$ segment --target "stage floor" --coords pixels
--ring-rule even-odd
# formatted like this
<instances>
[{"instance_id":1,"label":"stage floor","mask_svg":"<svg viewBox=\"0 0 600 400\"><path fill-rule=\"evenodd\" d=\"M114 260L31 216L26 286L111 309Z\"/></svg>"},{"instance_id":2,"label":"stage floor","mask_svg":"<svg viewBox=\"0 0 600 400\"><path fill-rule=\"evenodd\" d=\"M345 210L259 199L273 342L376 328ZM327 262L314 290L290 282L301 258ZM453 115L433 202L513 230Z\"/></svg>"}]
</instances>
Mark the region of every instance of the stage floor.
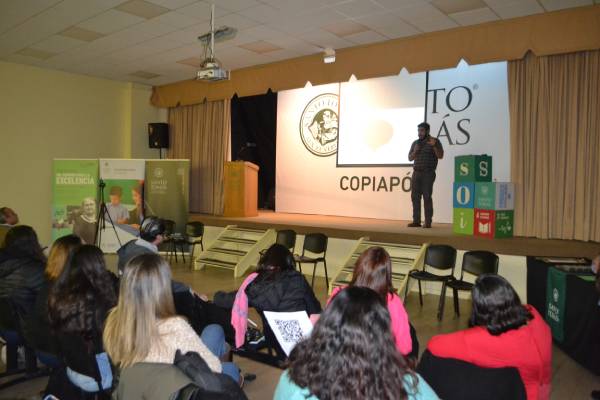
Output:
<instances>
[{"instance_id":1,"label":"stage floor","mask_svg":"<svg viewBox=\"0 0 600 400\"><path fill-rule=\"evenodd\" d=\"M446 244L462 250L486 250L505 255L534 256L593 257L600 253L600 243L569 240L550 240L520 237L493 240L474 236L457 235L453 233L451 224L440 224L434 223L432 229L416 228L407 228L409 221L389 220L317 215L283 213L261 210L257 217L227 217L203 214L191 214L189 219L200 221L209 226L217 226L236 225L244 227L266 229L292 229L301 234L316 232L321 232L330 237L346 239L356 239L366 236L375 241L409 244L420 244L425 243Z\"/></svg>"}]
</instances>

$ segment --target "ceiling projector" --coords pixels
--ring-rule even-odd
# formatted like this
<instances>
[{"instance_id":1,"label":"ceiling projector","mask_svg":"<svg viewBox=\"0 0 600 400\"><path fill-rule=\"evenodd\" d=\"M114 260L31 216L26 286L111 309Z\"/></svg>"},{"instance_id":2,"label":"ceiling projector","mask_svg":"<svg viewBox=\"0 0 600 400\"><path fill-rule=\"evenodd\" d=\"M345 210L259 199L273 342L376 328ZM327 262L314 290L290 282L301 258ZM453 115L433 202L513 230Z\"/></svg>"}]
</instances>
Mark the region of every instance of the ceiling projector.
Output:
<instances>
[{"instance_id":1,"label":"ceiling projector","mask_svg":"<svg viewBox=\"0 0 600 400\"><path fill-rule=\"evenodd\" d=\"M214 44L215 40L225 40L234 36L235 36L237 30L233 28L223 27L216 31L214 28L214 4L212 4L211 9L210 32L197 38L205 44L205 56L206 54L206 50L209 50L209 55L201 64L199 69L196 74L196 80L211 82L229 79L229 71L225 70L214 56Z\"/></svg>"},{"instance_id":2,"label":"ceiling projector","mask_svg":"<svg viewBox=\"0 0 600 400\"><path fill-rule=\"evenodd\" d=\"M229 71L222 68L217 60L213 58L208 58L201 64L200 68L197 72L196 77L197 80L208 81L212 82L213 81L225 80L229 79Z\"/></svg>"}]
</instances>

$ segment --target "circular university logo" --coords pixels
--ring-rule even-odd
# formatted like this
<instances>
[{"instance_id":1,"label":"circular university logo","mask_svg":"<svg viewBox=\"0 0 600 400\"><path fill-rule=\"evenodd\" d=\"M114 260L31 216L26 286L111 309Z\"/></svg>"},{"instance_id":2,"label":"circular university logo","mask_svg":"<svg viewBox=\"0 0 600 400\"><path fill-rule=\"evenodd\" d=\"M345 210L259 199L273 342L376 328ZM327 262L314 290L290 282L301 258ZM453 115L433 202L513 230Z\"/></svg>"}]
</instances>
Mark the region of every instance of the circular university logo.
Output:
<instances>
[{"instance_id":1,"label":"circular university logo","mask_svg":"<svg viewBox=\"0 0 600 400\"><path fill-rule=\"evenodd\" d=\"M159 167L155 169L153 174L155 178L159 178L159 179L163 177L164 176L164 172L162 168Z\"/></svg>"},{"instance_id":2,"label":"circular university logo","mask_svg":"<svg viewBox=\"0 0 600 400\"><path fill-rule=\"evenodd\" d=\"M336 153L337 149L338 123L338 106L339 98L337 94L327 93L313 98L306 106L301 116L299 129L301 138L304 145L310 152L317 156L324 157L329 156Z\"/></svg>"}]
</instances>

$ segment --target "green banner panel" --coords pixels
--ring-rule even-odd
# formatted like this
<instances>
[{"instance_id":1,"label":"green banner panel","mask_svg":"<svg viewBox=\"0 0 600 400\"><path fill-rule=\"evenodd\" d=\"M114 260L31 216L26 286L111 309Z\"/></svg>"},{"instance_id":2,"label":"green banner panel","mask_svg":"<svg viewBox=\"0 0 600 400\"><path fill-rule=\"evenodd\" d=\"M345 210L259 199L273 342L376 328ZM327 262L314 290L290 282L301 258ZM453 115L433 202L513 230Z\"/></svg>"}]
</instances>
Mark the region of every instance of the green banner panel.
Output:
<instances>
[{"instance_id":1,"label":"green banner panel","mask_svg":"<svg viewBox=\"0 0 600 400\"><path fill-rule=\"evenodd\" d=\"M96 226L98 187L98 160L86 160L54 159L52 170L52 190L53 196L52 219L52 240L71 233L76 233L87 243L93 244Z\"/></svg>"}]
</instances>

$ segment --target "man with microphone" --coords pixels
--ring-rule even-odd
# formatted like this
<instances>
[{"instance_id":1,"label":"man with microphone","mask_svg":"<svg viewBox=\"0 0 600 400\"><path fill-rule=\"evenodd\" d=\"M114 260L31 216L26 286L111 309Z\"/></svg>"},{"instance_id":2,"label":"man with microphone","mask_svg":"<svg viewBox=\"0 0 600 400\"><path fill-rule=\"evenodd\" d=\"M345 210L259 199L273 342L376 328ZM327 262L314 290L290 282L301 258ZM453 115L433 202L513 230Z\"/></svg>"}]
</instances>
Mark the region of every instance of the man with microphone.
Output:
<instances>
[{"instance_id":1,"label":"man with microphone","mask_svg":"<svg viewBox=\"0 0 600 400\"><path fill-rule=\"evenodd\" d=\"M410 227L421 227L421 197L423 197L425 219L423 228L431 228L433 212L433 207L432 196L433 186L436 176L435 172L439 159L443 158L444 151L440 141L430 135L430 124L423 122L418 125L418 133L419 139L414 141L410 149L408 157L410 161L414 161L411 188L411 197L413 205L413 222L407 225Z\"/></svg>"}]
</instances>

